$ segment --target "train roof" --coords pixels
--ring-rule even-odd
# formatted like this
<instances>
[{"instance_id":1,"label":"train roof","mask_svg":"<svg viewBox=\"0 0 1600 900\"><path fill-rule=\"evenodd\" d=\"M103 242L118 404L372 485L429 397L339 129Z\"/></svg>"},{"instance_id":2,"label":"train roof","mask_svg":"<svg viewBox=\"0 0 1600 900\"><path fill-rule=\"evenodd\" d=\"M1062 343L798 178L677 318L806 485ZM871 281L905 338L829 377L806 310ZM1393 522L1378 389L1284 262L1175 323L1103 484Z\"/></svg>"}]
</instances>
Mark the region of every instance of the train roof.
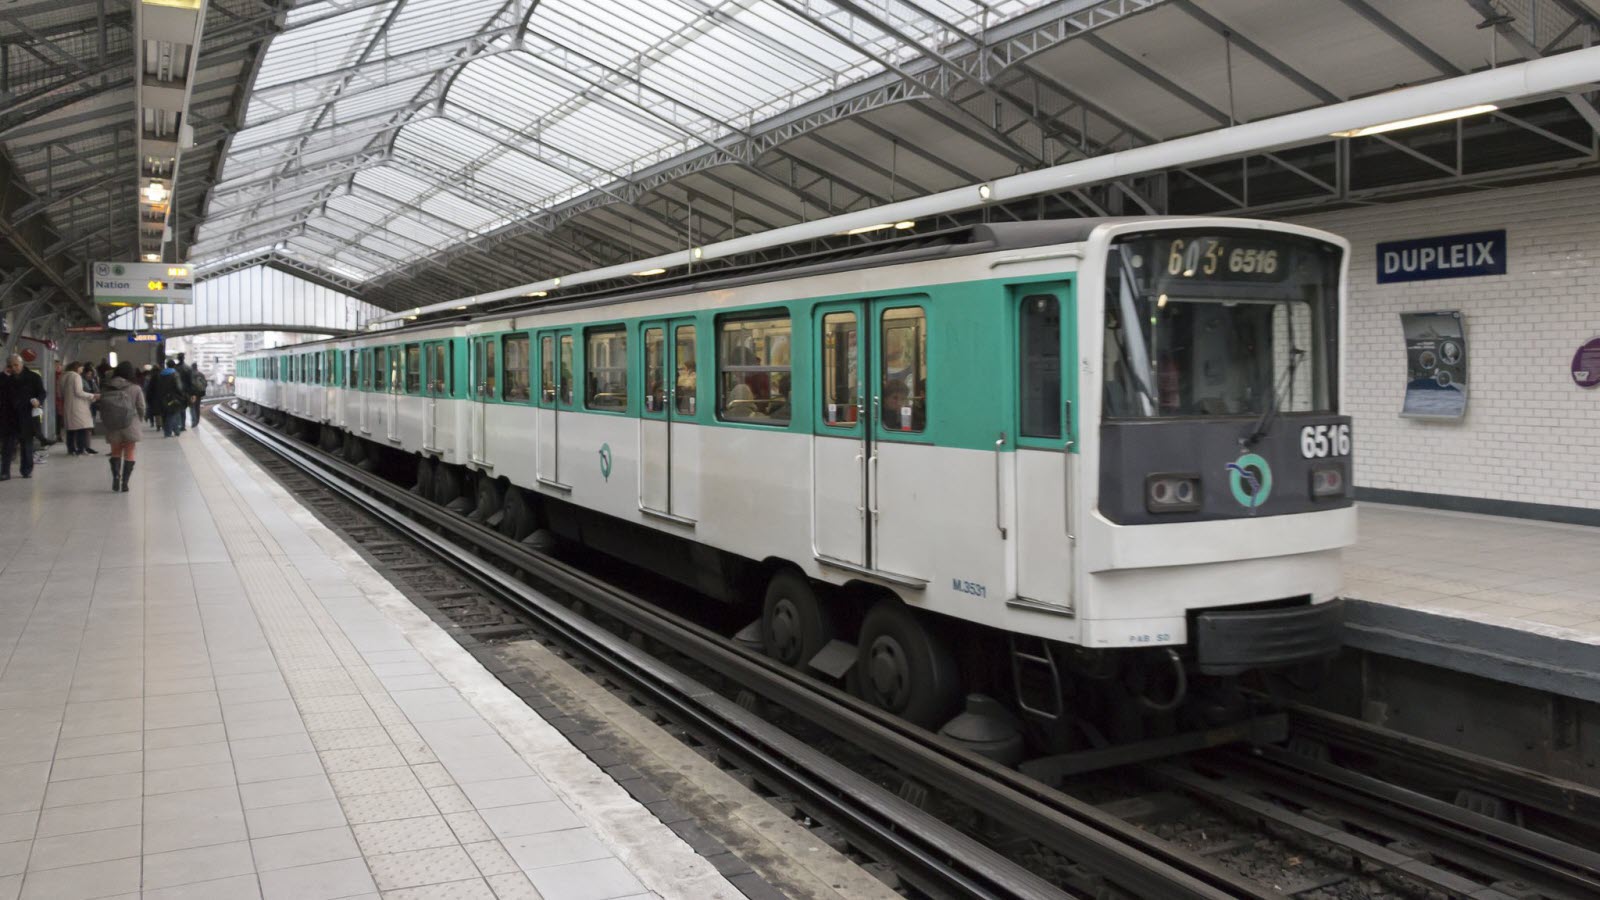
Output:
<instances>
[{"instance_id":1,"label":"train roof","mask_svg":"<svg viewBox=\"0 0 1600 900\"><path fill-rule=\"evenodd\" d=\"M493 321L546 310L585 308L877 267L1003 251L1083 242L1100 225L1170 221L1172 217L1126 216L977 224L835 248L828 248L783 259L674 275L644 286L636 284L595 288L545 300L516 298L469 313L446 314L407 324L403 327L355 337L388 336L476 321ZM304 347L346 338L307 342L293 347ZM294 352L293 348L280 348L282 352Z\"/></svg>"}]
</instances>

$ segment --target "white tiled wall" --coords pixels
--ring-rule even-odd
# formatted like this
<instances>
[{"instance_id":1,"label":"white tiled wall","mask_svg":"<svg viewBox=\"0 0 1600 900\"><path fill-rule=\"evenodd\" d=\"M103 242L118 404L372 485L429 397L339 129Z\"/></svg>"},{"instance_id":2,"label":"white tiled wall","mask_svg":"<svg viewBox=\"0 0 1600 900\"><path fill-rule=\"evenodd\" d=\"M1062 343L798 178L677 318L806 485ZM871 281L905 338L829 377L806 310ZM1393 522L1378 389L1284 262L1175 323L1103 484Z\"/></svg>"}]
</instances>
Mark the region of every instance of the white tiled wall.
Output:
<instances>
[{"instance_id":1,"label":"white tiled wall","mask_svg":"<svg viewBox=\"0 0 1600 900\"><path fill-rule=\"evenodd\" d=\"M1585 390L1572 384L1569 367L1577 347L1600 334L1600 178L1586 178L1300 217L1296 221L1343 235L1352 242L1346 407L1355 420L1355 482L1359 486L1600 509L1600 388ZM1459 423L1400 419L1407 360L1398 316L1401 311L1462 310L1468 341L1469 412ZM1373 261L1376 242L1436 236L1502 228L1508 232L1507 275L1378 285Z\"/></svg>"}]
</instances>

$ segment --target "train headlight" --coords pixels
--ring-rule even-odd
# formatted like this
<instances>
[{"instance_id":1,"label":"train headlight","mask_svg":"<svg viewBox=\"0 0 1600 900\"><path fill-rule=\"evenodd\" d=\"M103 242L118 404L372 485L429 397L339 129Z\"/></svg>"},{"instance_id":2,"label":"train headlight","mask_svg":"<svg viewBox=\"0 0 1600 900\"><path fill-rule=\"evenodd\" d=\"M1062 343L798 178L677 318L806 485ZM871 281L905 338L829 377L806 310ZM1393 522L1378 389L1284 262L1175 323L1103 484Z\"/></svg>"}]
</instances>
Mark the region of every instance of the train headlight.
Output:
<instances>
[{"instance_id":1,"label":"train headlight","mask_svg":"<svg viewBox=\"0 0 1600 900\"><path fill-rule=\"evenodd\" d=\"M1310 495L1315 499L1339 498L1346 495L1346 479L1343 465L1325 465L1312 468L1310 475Z\"/></svg>"},{"instance_id":2,"label":"train headlight","mask_svg":"<svg viewBox=\"0 0 1600 900\"><path fill-rule=\"evenodd\" d=\"M1147 510L1152 513L1192 512L1201 509L1201 489L1199 476L1187 474L1153 474L1146 477L1145 486L1145 500Z\"/></svg>"}]
</instances>

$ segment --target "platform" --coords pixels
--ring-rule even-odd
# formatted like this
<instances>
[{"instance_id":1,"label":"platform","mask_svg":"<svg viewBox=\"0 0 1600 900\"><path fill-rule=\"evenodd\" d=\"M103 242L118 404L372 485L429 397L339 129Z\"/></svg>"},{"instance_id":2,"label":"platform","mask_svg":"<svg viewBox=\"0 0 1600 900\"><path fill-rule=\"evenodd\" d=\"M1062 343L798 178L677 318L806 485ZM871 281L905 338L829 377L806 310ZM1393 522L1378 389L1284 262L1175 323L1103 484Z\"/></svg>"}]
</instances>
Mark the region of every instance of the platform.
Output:
<instances>
[{"instance_id":1,"label":"platform","mask_svg":"<svg viewBox=\"0 0 1600 900\"><path fill-rule=\"evenodd\" d=\"M115 897L298 900L353 897L584 900L638 896L732 898L740 893L332 534L206 426L177 439L143 441L131 493L111 494L105 456L73 460L57 450L33 477L0 486L0 900Z\"/></svg>"},{"instance_id":2,"label":"platform","mask_svg":"<svg viewBox=\"0 0 1600 900\"><path fill-rule=\"evenodd\" d=\"M1345 551L1346 594L1350 598L1347 641L1352 646L1586 700L1600 701L1600 529L1578 525L1365 503L1360 505L1358 546Z\"/></svg>"}]
</instances>

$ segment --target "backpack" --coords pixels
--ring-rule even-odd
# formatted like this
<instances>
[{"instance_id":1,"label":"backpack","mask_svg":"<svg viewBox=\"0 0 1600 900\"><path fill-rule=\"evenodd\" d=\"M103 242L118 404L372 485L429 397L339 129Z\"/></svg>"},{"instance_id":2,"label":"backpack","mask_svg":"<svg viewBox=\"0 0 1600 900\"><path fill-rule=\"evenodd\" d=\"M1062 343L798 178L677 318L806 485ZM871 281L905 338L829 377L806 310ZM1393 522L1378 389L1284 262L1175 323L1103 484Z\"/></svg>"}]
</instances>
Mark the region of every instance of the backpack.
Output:
<instances>
[{"instance_id":1,"label":"backpack","mask_svg":"<svg viewBox=\"0 0 1600 900\"><path fill-rule=\"evenodd\" d=\"M130 427L135 422L135 403L132 392L137 389L124 388L107 391L101 395L100 410L103 422L108 430L115 430Z\"/></svg>"},{"instance_id":2,"label":"backpack","mask_svg":"<svg viewBox=\"0 0 1600 900\"><path fill-rule=\"evenodd\" d=\"M203 397L206 393L208 384L206 376L197 369L191 375L191 393L197 397Z\"/></svg>"},{"instance_id":3,"label":"backpack","mask_svg":"<svg viewBox=\"0 0 1600 900\"><path fill-rule=\"evenodd\" d=\"M188 404L181 388L181 382L178 375L174 374L163 374L160 378L157 388L157 392L161 399L161 404L164 410L169 413L184 409Z\"/></svg>"}]
</instances>

